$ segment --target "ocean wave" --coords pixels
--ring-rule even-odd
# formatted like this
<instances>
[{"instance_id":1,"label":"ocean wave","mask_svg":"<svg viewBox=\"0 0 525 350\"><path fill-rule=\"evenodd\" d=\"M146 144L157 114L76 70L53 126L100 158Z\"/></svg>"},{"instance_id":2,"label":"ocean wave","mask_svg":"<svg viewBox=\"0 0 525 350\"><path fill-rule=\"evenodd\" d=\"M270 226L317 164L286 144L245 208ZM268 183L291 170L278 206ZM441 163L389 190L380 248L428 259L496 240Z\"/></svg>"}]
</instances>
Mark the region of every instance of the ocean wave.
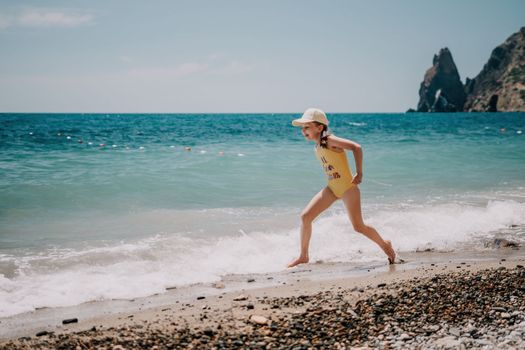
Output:
<instances>
[{"instance_id":1,"label":"ocean wave","mask_svg":"<svg viewBox=\"0 0 525 350\"><path fill-rule=\"evenodd\" d=\"M0 317L6 317L44 307L68 306L96 300L137 298L164 292L169 287L217 281L223 276L232 274L267 273L283 271L286 265L299 251L299 227L291 229L249 231L246 228L220 235L196 235L189 233L166 233L153 235L145 239L82 248L50 249L39 253L18 255L3 253L0 257ZM484 249L484 242L499 235L510 227L525 225L525 204L511 200L499 201L490 201L483 206L456 203L427 205L403 205L393 209L373 211L365 221L372 225L386 238L392 240L397 251L404 252L430 247L437 250L452 250L463 249L467 243L477 249ZM343 262L380 262L385 260L383 253L371 241L354 232L342 207L337 206L314 223L314 231L311 241L310 261ZM215 210L214 215L232 215L235 209ZM521 242L525 241L523 231L518 231L513 238Z\"/></svg>"}]
</instances>

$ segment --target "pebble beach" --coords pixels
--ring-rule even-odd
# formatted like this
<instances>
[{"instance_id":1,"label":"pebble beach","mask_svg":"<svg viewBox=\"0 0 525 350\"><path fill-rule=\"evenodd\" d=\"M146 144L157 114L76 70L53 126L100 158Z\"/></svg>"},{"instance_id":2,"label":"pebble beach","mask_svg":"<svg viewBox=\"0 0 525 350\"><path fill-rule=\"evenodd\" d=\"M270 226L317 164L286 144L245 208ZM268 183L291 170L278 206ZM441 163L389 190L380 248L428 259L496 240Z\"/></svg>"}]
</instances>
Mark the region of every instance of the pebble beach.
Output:
<instances>
[{"instance_id":1,"label":"pebble beach","mask_svg":"<svg viewBox=\"0 0 525 350\"><path fill-rule=\"evenodd\" d=\"M472 348L499 349L516 349L525 347L525 259L521 257L488 262L455 262L430 264L413 269L405 269L400 265L391 266L390 271L361 277L319 281L301 280L281 286L228 292L215 296L196 296L191 304L175 301L172 305L135 312L100 317L89 320L73 320L74 323L45 329L35 334L4 340L0 345L2 349L271 349L462 349Z\"/></svg>"}]
</instances>

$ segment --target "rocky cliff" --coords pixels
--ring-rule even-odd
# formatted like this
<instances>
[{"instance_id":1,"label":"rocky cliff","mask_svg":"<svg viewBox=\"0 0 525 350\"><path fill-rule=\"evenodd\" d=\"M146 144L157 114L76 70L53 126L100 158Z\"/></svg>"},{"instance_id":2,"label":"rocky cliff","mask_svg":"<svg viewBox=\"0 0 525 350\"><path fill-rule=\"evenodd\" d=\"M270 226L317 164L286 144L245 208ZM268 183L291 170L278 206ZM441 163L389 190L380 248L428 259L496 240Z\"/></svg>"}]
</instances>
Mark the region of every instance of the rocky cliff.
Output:
<instances>
[{"instance_id":1,"label":"rocky cliff","mask_svg":"<svg viewBox=\"0 0 525 350\"><path fill-rule=\"evenodd\" d=\"M501 45L494 49L488 61L480 72L473 80L467 79L465 86L465 90L467 94L467 99L464 108L465 111L525 111L525 27L522 27L519 32L512 35Z\"/></svg>"},{"instance_id":2,"label":"rocky cliff","mask_svg":"<svg viewBox=\"0 0 525 350\"><path fill-rule=\"evenodd\" d=\"M450 112L461 111L465 102L465 94L463 85L451 54L448 48L442 48L439 52L433 59L433 66L426 71L424 80L421 84L419 92L420 99L417 108L417 112Z\"/></svg>"},{"instance_id":3,"label":"rocky cliff","mask_svg":"<svg viewBox=\"0 0 525 350\"><path fill-rule=\"evenodd\" d=\"M465 85L462 84L451 54L448 48L444 48L433 58L433 66L427 70L419 91L420 99L417 108L417 112L444 112L467 111L525 111L525 26L520 31L512 35L501 45L494 49L488 61L478 75L473 79L467 78Z\"/></svg>"}]
</instances>

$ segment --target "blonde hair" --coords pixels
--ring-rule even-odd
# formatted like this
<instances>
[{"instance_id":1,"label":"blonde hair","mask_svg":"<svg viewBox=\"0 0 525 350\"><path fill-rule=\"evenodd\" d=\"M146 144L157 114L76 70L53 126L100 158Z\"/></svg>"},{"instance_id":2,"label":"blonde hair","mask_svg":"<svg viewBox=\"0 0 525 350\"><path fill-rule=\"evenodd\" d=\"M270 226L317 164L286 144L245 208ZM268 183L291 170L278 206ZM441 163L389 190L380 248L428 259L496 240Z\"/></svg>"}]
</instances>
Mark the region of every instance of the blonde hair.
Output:
<instances>
[{"instance_id":1,"label":"blonde hair","mask_svg":"<svg viewBox=\"0 0 525 350\"><path fill-rule=\"evenodd\" d=\"M328 127L328 126L322 123L317 122L313 122L317 125L322 125L323 127L323 129L320 135L319 145L323 148L327 148L328 146L328 136L331 135L331 131Z\"/></svg>"}]
</instances>

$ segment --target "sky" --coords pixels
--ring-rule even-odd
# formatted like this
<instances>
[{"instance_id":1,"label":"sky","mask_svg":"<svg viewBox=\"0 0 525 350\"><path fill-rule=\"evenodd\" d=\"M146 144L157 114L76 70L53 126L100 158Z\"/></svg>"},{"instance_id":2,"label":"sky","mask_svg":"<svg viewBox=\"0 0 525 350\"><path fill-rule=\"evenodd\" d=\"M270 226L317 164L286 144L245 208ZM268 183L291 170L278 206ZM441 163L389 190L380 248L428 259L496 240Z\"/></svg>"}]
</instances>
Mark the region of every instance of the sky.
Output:
<instances>
[{"instance_id":1,"label":"sky","mask_svg":"<svg viewBox=\"0 0 525 350\"><path fill-rule=\"evenodd\" d=\"M487 61L492 50L525 25L525 1L521 0L362 0L292 0L126 1L122 0L14 1L0 0L0 112L161 113L298 113L309 107L317 107L332 113L402 112L417 105L419 87L426 70L431 67L433 55L445 46L450 49L462 79L475 77Z\"/></svg>"}]
</instances>

